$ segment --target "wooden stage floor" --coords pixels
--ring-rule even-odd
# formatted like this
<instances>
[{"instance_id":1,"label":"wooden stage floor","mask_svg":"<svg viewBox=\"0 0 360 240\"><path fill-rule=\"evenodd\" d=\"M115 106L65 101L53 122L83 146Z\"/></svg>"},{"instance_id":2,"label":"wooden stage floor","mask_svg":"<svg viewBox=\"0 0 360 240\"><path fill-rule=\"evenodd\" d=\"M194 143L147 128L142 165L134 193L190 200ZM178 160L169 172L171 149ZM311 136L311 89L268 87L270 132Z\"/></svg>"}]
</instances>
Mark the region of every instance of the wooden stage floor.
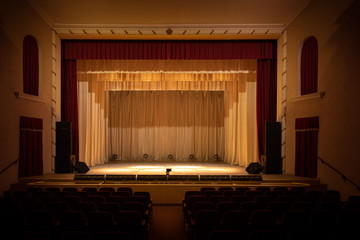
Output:
<instances>
[{"instance_id":1,"label":"wooden stage floor","mask_svg":"<svg viewBox=\"0 0 360 240\"><path fill-rule=\"evenodd\" d=\"M100 188L105 186L118 187L132 187L134 191L147 191L151 192L154 204L180 204L186 191L193 190L198 190L202 187L206 187L211 186L216 188L225 186L238 187L245 187L255 188L261 186L266 186L270 187L281 186L291 187L298 186L304 186L310 189L322 189L326 188L319 179L298 177L286 174L268 174L264 173L254 174L249 174L244 167L233 166L223 162L203 162L143 161L132 162L118 161L113 161L105 164L90 167L89 171L85 173L58 173L22 178L12 187L20 189L28 186L53 187L57 187L61 188L68 187L76 187L80 189L86 187L93 187ZM205 181L188 181L190 180L178 181L148 180L144 181L132 180L127 181L122 180L106 181L103 180L104 176L147 176L151 175L160 176L166 176L166 169L171 169L168 175L199 176L210 176L214 176L214 179ZM216 180L216 176L230 176L243 176L245 181L239 180L235 181L223 180ZM252 177L260 177L261 180L252 180Z\"/></svg>"}]
</instances>

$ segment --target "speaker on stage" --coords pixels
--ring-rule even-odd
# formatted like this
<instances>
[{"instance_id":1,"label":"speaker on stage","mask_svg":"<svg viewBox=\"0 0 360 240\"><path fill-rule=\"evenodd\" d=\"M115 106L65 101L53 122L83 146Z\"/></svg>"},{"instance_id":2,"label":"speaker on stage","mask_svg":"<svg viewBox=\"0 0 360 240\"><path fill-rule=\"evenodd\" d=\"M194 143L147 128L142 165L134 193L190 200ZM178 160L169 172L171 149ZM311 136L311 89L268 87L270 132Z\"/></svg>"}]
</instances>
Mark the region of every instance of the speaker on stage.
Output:
<instances>
[{"instance_id":1,"label":"speaker on stage","mask_svg":"<svg viewBox=\"0 0 360 240\"><path fill-rule=\"evenodd\" d=\"M89 171L90 169L85 162L77 162L79 163L75 164L74 168L76 172L81 173L85 173Z\"/></svg>"},{"instance_id":2,"label":"speaker on stage","mask_svg":"<svg viewBox=\"0 0 360 240\"><path fill-rule=\"evenodd\" d=\"M73 165L71 156L55 156L55 173L73 173Z\"/></svg>"},{"instance_id":3,"label":"speaker on stage","mask_svg":"<svg viewBox=\"0 0 360 240\"><path fill-rule=\"evenodd\" d=\"M264 172L271 174L281 174L282 172L282 167L281 146L281 131L282 131L280 122L267 122L266 124L265 141L265 156L266 156Z\"/></svg>"},{"instance_id":4,"label":"speaker on stage","mask_svg":"<svg viewBox=\"0 0 360 240\"><path fill-rule=\"evenodd\" d=\"M254 162L252 163L251 163L247 166L245 170L249 173L252 174L258 174L262 172L264 168L260 163Z\"/></svg>"},{"instance_id":5,"label":"speaker on stage","mask_svg":"<svg viewBox=\"0 0 360 240\"><path fill-rule=\"evenodd\" d=\"M71 122L63 121L59 122L56 122L56 146L55 167L55 173L72 173L73 171L73 166L71 154L72 154L71 143Z\"/></svg>"}]
</instances>

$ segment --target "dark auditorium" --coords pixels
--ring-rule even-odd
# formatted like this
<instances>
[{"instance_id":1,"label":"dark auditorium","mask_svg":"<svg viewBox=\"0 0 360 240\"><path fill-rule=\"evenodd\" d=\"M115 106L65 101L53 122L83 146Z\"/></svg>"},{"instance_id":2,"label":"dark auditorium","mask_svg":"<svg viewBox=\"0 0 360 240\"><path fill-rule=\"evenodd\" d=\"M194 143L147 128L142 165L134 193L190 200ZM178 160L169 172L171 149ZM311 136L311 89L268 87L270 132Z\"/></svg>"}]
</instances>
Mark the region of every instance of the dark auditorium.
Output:
<instances>
[{"instance_id":1,"label":"dark auditorium","mask_svg":"<svg viewBox=\"0 0 360 240\"><path fill-rule=\"evenodd\" d=\"M360 1L356 0L135 0L0 0L0 110L0 228L4 239L36 240L321 240L351 239L358 234L360 223L360 126L360 75L357 71L360 66Z\"/></svg>"}]
</instances>

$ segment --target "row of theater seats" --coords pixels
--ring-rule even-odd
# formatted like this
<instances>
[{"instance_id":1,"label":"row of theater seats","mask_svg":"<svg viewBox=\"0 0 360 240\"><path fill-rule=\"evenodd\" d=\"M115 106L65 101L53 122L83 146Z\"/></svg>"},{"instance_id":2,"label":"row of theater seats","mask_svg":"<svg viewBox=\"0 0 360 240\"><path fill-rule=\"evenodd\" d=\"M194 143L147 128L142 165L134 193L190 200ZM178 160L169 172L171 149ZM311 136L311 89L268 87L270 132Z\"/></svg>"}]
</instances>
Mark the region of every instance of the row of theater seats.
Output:
<instances>
[{"instance_id":1,"label":"row of theater seats","mask_svg":"<svg viewBox=\"0 0 360 240\"><path fill-rule=\"evenodd\" d=\"M64 239L74 239L78 240L85 239L92 239L143 240L147 239L152 219L152 200L149 192L133 192L131 188L84 188L80 189L76 188L29 188L25 190L6 191L1 199L0 216L0 224L13 239L53 239L57 240Z\"/></svg>"},{"instance_id":2,"label":"row of theater seats","mask_svg":"<svg viewBox=\"0 0 360 240\"><path fill-rule=\"evenodd\" d=\"M315 239L347 239L346 236L354 236L359 225L360 213L360 196L350 196L347 200L343 201L338 191L315 191L300 187L287 188L283 187L270 188L266 187L260 187L253 189L242 187L237 188L229 187L222 187L217 189L211 188L202 188L197 191L189 191L185 193L183 203L183 223L188 233L189 240L247 239L304 239L308 238Z\"/></svg>"}]
</instances>

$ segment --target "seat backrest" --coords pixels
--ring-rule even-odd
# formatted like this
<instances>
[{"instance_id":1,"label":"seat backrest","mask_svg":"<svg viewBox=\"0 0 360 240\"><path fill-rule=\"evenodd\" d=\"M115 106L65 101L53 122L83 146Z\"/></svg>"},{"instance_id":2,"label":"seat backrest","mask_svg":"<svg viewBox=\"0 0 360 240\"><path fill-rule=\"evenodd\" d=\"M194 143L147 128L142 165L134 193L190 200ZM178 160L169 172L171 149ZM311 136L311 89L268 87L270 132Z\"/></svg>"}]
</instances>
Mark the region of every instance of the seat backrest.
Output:
<instances>
[{"instance_id":1,"label":"seat backrest","mask_svg":"<svg viewBox=\"0 0 360 240\"><path fill-rule=\"evenodd\" d=\"M250 215L248 212L240 210L231 210L224 213L223 212L222 220L222 224L226 227L232 226L239 227L246 227L248 224Z\"/></svg>"},{"instance_id":2,"label":"seat backrest","mask_svg":"<svg viewBox=\"0 0 360 240\"><path fill-rule=\"evenodd\" d=\"M55 225L55 216L49 211L45 210L41 210L39 211L33 211L26 214L27 216L28 221L29 225L34 226L41 226L46 227L46 226L50 227Z\"/></svg>"},{"instance_id":3,"label":"seat backrest","mask_svg":"<svg viewBox=\"0 0 360 240\"><path fill-rule=\"evenodd\" d=\"M338 211L330 210L314 210L311 215L309 223L314 226L324 226L328 227L335 226L337 223L338 215Z\"/></svg>"},{"instance_id":4,"label":"seat backrest","mask_svg":"<svg viewBox=\"0 0 360 240\"><path fill-rule=\"evenodd\" d=\"M261 226L272 227L276 225L277 221L277 217L275 212L271 210L255 210L251 213L250 220L250 225L255 226Z\"/></svg>"},{"instance_id":5,"label":"seat backrest","mask_svg":"<svg viewBox=\"0 0 360 240\"><path fill-rule=\"evenodd\" d=\"M215 208L215 207L212 203L208 202L196 202L194 203L193 203L191 208L189 209L191 213L191 215L195 216L197 212L199 212L201 210L214 210Z\"/></svg>"},{"instance_id":6,"label":"seat backrest","mask_svg":"<svg viewBox=\"0 0 360 240\"><path fill-rule=\"evenodd\" d=\"M97 207L99 211L103 211L113 213L115 213L121 210L121 206L120 203L114 202L102 202L97 204Z\"/></svg>"},{"instance_id":7,"label":"seat backrest","mask_svg":"<svg viewBox=\"0 0 360 240\"><path fill-rule=\"evenodd\" d=\"M214 226L220 225L221 219L221 214L219 211L215 210L201 210L197 212L195 216L195 222L197 226L201 227L205 227L210 228Z\"/></svg>"},{"instance_id":8,"label":"seat backrest","mask_svg":"<svg viewBox=\"0 0 360 240\"><path fill-rule=\"evenodd\" d=\"M83 227L87 225L87 218L86 216L83 212L79 211L69 210L71 211L66 211L62 212L59 218L60 222L60 226L68 226L75 227L80 226L78 227Z\"/></svg>"},{"instance_id":9,"label":"seat backrest","mask_svg":"<svg viewBox=\"0 0 360 240\"><path fill-rule=\"evenodd\" d=\"M240 209L240 203L236 202L233 202L227 201L225 202L218 202L216 205L216 210L217 210L223 213L227 211L233 210L237 210Z\"/></svg>"},{"instance_id":10,"label":"seat backrest","mask_svg":"<svg viewBox=\"0 0 360 240\"><path fill-rule=\"evenodd\" d=\"M143 221L142 217L140 213L136 211L131 211L121 210L115 215L115 219L116 223L119 227L130 226L138 226L142 225Z\"/></svg>"},{"instance_id":11,"label":"seat backrest","mask_svg":"<svg viewBox=\"0 0 360 240\"><path fill-rule=\"evenodd\" d=\"M309 223L310 219L310 213L307 211L290 209L285 211L281 219L281 223L285 226L301 226L306 225Z\"/></svg>"},{"instance_id":12,"label":"seat backrest","mask_svg":"<svg viewBox=\"0 0 360 240\"><path fill-rule=\"evenodd\" d=\"M87 217L88 221L88 226L91 227L97 228L100 227L105 227L110 228L114 226L115 225L114 216L115 215L110 212L106 211L97 211L93 212L89 212Z\"/></svg>"},{"instance_id":13,"label":"seat backrest","mask_svg":"<svg viewBox=\"0 0 360 240\"><path fill-rule=\"evenodd\" d=\"M146 197L150 202L151 200L151 196L150 192L142 191L137 191L133 193L133 196L142 196Z\"/></svg>"},{"instance_id":14,"label":"seat backrest","mask_svg":"<svg viewBox=\"0 0 360 240\"><path fill-rule=\"evenodd\" d=\"M122 191L129 192L132 196L133 192L132 188L128 187L121 187L117 188L117 190L118 192Z\"/></svg>"},{"instance_id":15,"label":"seat backrest","mask_svg":"<svg viewBox=\"0 0 360 240\"><path fill-rule=\"evenodd\" d=\"M82 212L86 214L88 214L90 212L97 211L97 205L93 202L81 202L77 203L74 209Z\"/></svg>"}]
</instances>

